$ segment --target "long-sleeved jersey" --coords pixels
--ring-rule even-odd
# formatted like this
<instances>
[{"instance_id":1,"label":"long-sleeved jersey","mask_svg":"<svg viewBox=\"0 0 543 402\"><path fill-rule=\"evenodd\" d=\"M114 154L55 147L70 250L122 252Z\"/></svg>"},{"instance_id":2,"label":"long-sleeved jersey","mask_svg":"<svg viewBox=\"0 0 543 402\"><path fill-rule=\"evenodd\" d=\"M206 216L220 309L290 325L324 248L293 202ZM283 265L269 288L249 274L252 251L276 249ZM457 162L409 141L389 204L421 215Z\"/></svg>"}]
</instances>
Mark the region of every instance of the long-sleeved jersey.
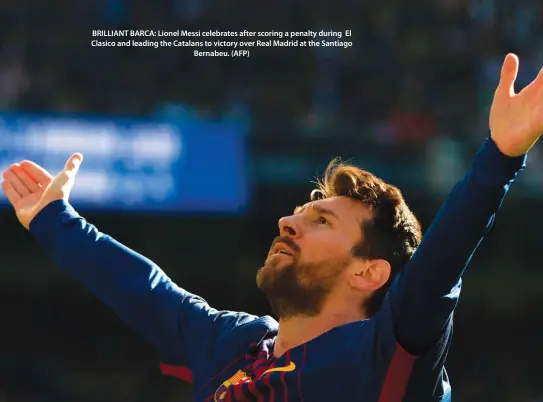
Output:
<instances>
[{"instance_id":1,"label":"long-sleeved jersey","mask_svg":"<svg viewBox=\"0 0 543 402\"><path fill-rule=\"evenodd\" d=\"M217 310L209 306L204 299L179 287L154 263L99 231L82 217L66 201L56 201L45 207L31 222L30 231L53 261L78 279L132 328L155 347L160 355L162 371L193 383L195 401L330 402L430 402L451 400L451 390L444 365L452 336L453 314L460 294L462 274L483 237L490 228L505 196L519 171L524 168L526 157L510 158L501 153L489 137L478 152L469 171L453 189L423 239L417 251L395 280L379 312L371 318L338 327L306 343L291 349L277 359L273 354L273 347L279 324L269 316L259 317L244 313Z\"/></svg>"}]
</instances>

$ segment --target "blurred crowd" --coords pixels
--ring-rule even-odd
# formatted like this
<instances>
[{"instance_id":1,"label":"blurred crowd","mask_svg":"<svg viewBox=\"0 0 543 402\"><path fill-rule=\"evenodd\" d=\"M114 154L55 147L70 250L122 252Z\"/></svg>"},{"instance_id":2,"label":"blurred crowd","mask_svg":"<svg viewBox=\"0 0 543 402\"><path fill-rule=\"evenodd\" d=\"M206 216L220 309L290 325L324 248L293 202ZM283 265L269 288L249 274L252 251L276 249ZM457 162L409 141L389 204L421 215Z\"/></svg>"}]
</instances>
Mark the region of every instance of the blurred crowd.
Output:
<instances>
[{"instance_id":1,"label":"blurred crowd","mask_svg":"<svg viewBox=\"0 0 543 402\"><path fill-rule=\"evenodd\" d=\"M259 127L279 120L283 126L297 125L311 131L332 127L334 132L373 136L376 141L425 141L439 133L461 135L470 132L476 114L472 104L477 48L473 44L473 20L465 0L444 0L416 5L395 0L378 5L355 1L270 3L263 6L238 0L227 3L216 1L177 0L154 2L115 0L35 3L11 0L0 4L2 22L0 107L7 109L151 116L174 109L174 104L205 116L222 116L246 109ZM276 30L353 30L353 48L255 49L251 58L246 60L196 58L188 49L94 48L90 46L92 29L159 29ZM487 17L488 10L482 10L480 19Z\"/></svg>"},{"instance_id":2,"label":"blurred crowd","mask_svg":"<svg viewBox=\"0 0 543 402\"><path fill-rule=\"evenodd\" d=\"M438 135L471 136L477 115L474 80L494 83L496 75L492 68L501 57L506 44L499 39L512 36L502 28L497 11L481 0L482 6L462 0L442 0L430 2L392 0L379 5L355 1L268 3L265 8L258 4L236 0L227 3L216 1L174 0L149 3L140 0L58 1L38 4L29 1L7 0L0 5L1 25L0 107L4 109L150 116L162 113L196 113L209 117L248 112L254 120L256 128L280 125L285 130L299 127L295 132L331 131L336 135L368 136L377 142L408 142L425 141ZM118 48L91 48L92 29L116 29L210 29L240 31L293 30L353 30L353 48L254 49L252 58L244 60L197 58L188 49ZM514 32L515 36L530 36L530 27L524 27L522 32ZM486 62L483 71L477 71L481 61ZM530 47L530 56L538 54Z\"/></svg>"},{"instance_id":3,"label":"blurred crowd","mask_svg":"<svg viewBox=\"0 0 543 402\"><path fill-rule=\"evenodd\" d=\"M355 1L270 3L265 6L239 0L230 1L165 0L151 3L140 0L56 1L37 4L29 1L7 0L0 5L1 30L0 57L0 105L1 109L150 116L169 113L195 113L208 117L250 114L257 128L281 125L284 129L299 133L319 131L329 133L369 137L377 143L418 142L441 136L473 138L477 124L485 109L497 80L500 65L506 51L516 51L522 58L521 86L533 78L541 63L541 41L533 40L541 35L541 3L534 1L439 0L434 2L392 0L379 5ZM92 29L209 29L238 31L299 30L352 30L354 47L346 49L328 47L255 49L248 60L196 58L189 49L120 48L94 48L90 46Z\"/></svg>"},{"instance_id":4,"label":"blurred crowd","mask_svg":"<svg viewBox=\"0 0 543 402\"><path fill-rule=\"evenodd\" d=\"M419 172L432 172L427 181L439 190L448 191L475 148L488 133L488 110L505 53L514 50L521 58L519 89L533 78L543 63L543 2L532 0L395 0L368 2L354 0L277 2L173 0L54 0L41 3L29 0L3 0L0 5L0 110L56 113L137 116L177 119L192 115L207 119L243 119L250 128L252 148L256 155L284 157L357 149L356 154L370 158L378 153L388 166L407 157L413 167L399 172L420 179ZM0 359L0 402L127 401L190 401L190 390L160 375L154 355L96 301L74 289L43 305L37 296L18 291L3 294L0 311L3 317ZM542 326L529 326L532 312L515 313L517 324L509 324L481 309L465 309L462 324L480 332L463 331L451 353L454 401L542 402L543 392L537 388L537 350ZM249 59L196 58L188 48L91 48L92 29L165 29L255 31L352 30L353 48L255 49ZM155 257L167 246L173 256L175 246L153 245L133 228L132 246ZM188 274L181 279L208 294L220 294L221 282L199 286ZM240 297L229 308L244 308L257 296L240 290ZM543 188L537 168L526 177ZM238 287L255 285L252 276ZM255 256L242 256L246 264L254 262ZM164 256L165 265L174 268L174 261ZM13 221L2 221L5 228L15 228ZM532 164L542 161L536 149ZM255 304L265 313L265 302ZM111 321L97 321L96 317L109 317ZM281 194L289 203L293 196ZM210 239L208 247L218 246Z\"/></svg>"},{"instance_id":5,"label":"blurred crowd","mask_svg":"<svg viewBox=\"0 0 543 402\"><path fill-rule=\"evenodd\" d=\"M150 3L142 0L83 0L36 3L26 0L5 0L0 5L0 109L9 110L158 117L172 119L194 116L210 119L241 119L250 124L255 149L274 152L286 137L293 153L302 154L308 150L331 150L340 155L353 148L359 150L351 156L369 158L378 151L386 159L425 160L425 165L414 165L411 175L428 178L422 182L441 192L445 192L464 169L475 149L488 133L488 109L506 51L516 51L523 62L518 86L524 85L534 77L543 61L541 34L541 3L536 1L488 0L388 1L382 4L351 1L268 3L263 7L257 3L240 0L229 1L165 0ZM353 47L347 49L327 47L299 48L254 48L249 59L194 57L189 48L107 48L90 46L94 29L164 29L256 31L352 30ZM390 180L405 181L397 171L381 165L377 170ZM536 174L531 180L540 186L543 178Z\"/></svg>"}]
</instances>

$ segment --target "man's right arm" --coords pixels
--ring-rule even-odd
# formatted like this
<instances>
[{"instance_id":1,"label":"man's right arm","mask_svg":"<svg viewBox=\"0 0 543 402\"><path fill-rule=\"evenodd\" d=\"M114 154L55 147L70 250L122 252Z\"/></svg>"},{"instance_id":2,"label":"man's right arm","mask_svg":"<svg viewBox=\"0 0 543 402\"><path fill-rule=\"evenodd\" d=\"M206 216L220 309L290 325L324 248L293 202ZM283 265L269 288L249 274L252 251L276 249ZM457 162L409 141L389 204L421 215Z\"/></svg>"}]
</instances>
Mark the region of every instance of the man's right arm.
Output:
<instances>
[{"instance_id":1,"label":"man's right arm","mask_svg":"<svg viewBox=\"0 0 543 402\"><path fill-rule=\"evenodd\" d=\"M184 362L191 366L194 358L200 359L208 354L210 346L218 335L254 318L250 315L228 312L220 312L212 308L201 298L191 294L175 285L161 269L151 261L131 250L110 237L100 232L77 213L66 201L58 200L46 206L30 223L30 231L52 260L63 269L69 272L109 307L133 329L160 351L161 355L179 363Z\"/></svg>"}]
</instances>

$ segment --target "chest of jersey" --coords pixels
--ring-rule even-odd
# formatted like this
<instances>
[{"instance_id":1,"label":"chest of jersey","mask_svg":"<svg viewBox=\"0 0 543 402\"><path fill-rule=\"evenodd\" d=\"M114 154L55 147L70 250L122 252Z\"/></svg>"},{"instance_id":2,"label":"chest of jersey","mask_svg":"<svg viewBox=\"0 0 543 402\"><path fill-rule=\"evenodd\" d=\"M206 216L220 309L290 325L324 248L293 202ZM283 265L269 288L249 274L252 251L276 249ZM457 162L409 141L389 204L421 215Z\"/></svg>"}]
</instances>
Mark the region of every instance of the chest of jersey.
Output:
<instances>
[{"instance_id":1,"label":"chest of jersey","mask_svg":"<svg viewBox=\"0 0 543 402\"><path fill-rule=\"evenodd\" d=\"M381 387L383 375L386 368L384 355L381 364L379 356L375 355L372 348L361 347L362 342L367 345L370 340L356 339L339 331L333 331L306 344L293 348L277 359L273 358L273 339L266 340L256 347L252 344L245 353L238 356L227 366L223 367L210 377L200 391L197 400L207 402L226 401L295 402L299 401L324 402L340 401L345 402L376 401Z\"/></svg>"}]
</instances>

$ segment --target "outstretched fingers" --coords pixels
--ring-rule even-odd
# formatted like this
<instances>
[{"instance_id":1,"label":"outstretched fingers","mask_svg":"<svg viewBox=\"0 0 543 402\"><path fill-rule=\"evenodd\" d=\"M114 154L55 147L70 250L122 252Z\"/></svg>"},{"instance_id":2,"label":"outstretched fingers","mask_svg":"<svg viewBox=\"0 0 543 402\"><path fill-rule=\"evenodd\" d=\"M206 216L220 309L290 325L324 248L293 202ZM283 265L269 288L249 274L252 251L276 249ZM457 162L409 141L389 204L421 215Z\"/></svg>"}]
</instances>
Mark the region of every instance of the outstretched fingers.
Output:
<instances>
[{"instance_id":1,"label":"outstretched fingers","mask_svg":"<svg viewBox=\"0 0 543 402\"><path fill-rule=\"evenodd\" d=\"M31 191L23 182L13 171L13 164L12 168L8 169L3 172L3 178L10 183L14 190L22 197L29 195Z\"/></svg>"},{"instance_id":2,"label":"outstretched fingers","mask_svg":"<svg viewBox=\"0 0 543 402\"><path fill-rule=\"evenodd\" d=\"M17 192L13 186L9 181L3 181L1 187L2 185L2 189L8 200L12 205L15 205L17 201L21 200L21 195L17 193Z\"/></svg>"},{"instance_id":3,"label":"outstretched fingers","mask_svg":"<svg viewBox=\"0 0 543 402\"><path fill-rule=\"evenodd\" d=\"M37 181L32 177L18 164L13 164L10 169L21 182L25 185L28 190L32 193L36 192L40 190L40 186Z\"/></svg>"},{"instance_id":4,"label":"outstretched fingers","mask_svg":"<svg viewBox=\"0 0 543 402\"><path fill-rule=\"evenodd\" d=\"M37 164L31 161L25 160L20 163L21 168L29 175L38 183L43 187L45 187L50 184L53 178L47 171Z\"/></svg>"}]
</instances>

